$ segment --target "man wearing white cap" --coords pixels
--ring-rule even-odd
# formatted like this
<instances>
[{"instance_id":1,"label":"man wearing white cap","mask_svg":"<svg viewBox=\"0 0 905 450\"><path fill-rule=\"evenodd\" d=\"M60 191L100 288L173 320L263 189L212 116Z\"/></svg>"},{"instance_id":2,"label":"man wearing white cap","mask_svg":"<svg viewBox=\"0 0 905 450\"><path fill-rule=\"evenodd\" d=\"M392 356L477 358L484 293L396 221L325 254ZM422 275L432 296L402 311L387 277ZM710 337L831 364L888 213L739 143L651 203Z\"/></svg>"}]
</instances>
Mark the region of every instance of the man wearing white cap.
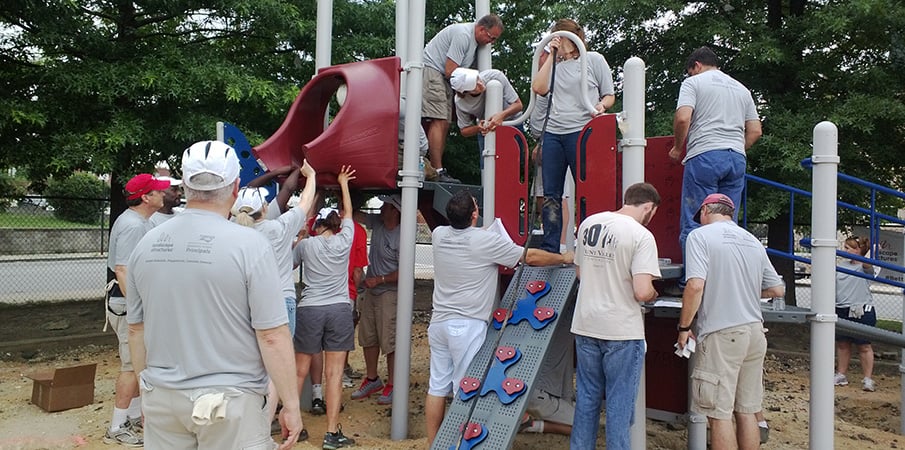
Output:
<instances>
[{"instance_id":1,"label":"man wearing white cap","mask_svg":"<svg viewBox=\"0 0 905 450\"><path fill-rule=\"evenodd\" d=\"M714 192L704 199L693 220L703 225L691 231L686 240L686 270L687 284L683 292L682 307L678 324L677 346L682 350L692 336L696 339L698 350L691 379L692 393L691 411L706 416L710 424L712 449L740 448L747 449L758 448L760 439L756 414L762 410L763 390L763 363L767 345L759 298L783 296L785 290L782 280L775 271L761 242L734 222L735 205L729 196Z\"/></svg>"},{"instance_id":2,"label":"man wearing white cap","mask_svg":"<svg viewBox=\"0 0 905 450\"><path fill-rule=\"evenodd\" d=\"M174 208L181 204L182 197L181 180L166 176L158 176L158 180L169 182L169 188L163 192L163 206L153 213L149 220L152 226L157 226L170 219L175 216Z\"/></svg>"},{"instance_id":3,"label":"man wearing white cap","mask_svg":"<svg viewBox=\"0 0 905 450\"><path fill-rule=\"evenodd\" d=\"M124 187L127 209L116 219L110 231L107 266L107 304L106 319L117 334L121 365L115 388L114 410L110 426L105 432L104 441L108 443L117 443L128 446L142 446L142 440L139 433L141 424L141 412L138 383L132 363L129 347L128 324L126 320L126 287L128 258L139 241L152 226L148 219L154 212L162 206L165 190L169 188L169 182L156 179L151 174L139 174L128 181Z\"/></svg>"},{"instance_id":4,"label":"man wearing white cap","mask_svg":"<svg viewBox=\"0 0 905 450\"><path fill-rule=\"evenodd\" d=\"M523 105L511 83L503 72L495 69L486 70L479 72L473 69L457 68L450 79L452 89L456 92L455 99L456 114L460 133L465 137L477 136L481 155L483 155L484 143L484 135L493 131L506 120L512 118L522 110ZM502 85L502 110L485 120L486 97L485 92L487 83L494 80L498 81ZM483 168L483 156L480 160L480 167Z\"/></svg>"},{"instance_id":5,"label":"man wearing white cap","mask_svg":"<svg viewBox=\"0 0 905 450\"><path fill-rule=\"evenodd\" d=\"M127 302L130 344L141 386L147 448L267 448L272 445L269 419L264 412L268 382L273 381L283 406L280 416L285 441L279 448L291 448L302 429L292 347L274 252L266 238L256 231L230 222L226 219L238 193L239 162L234 149L219 141L201 141L185 150L182 160L183 185L188 204L184 212L146 233L129 259Z\"/></svg>"},{"instance_id":6,"label":"man wearing white cap","mask_svg":"<svg viewBox=\"0 0 905 450\"><path fill-rule=\"evenodd\" d=\"M488 14L476 22L449 25L434 36L425 47L423 58L425 67L423 73L422 119L428 120L427 133L431 165L438 171L438 181L456 183L460 181L449 175L443 167L442 160L453 109L453 94L448 80L456 68L472 66L478 46L488 45L497 40L503 31L503 24L498 15Z\"/></svg>"},{"instance_id":7,"label":"man wearing white cap","mask_svg":"<svg viewBox=\"0 0 905 450\"><path fill-rule=\"evenodd\" d=\"M359 302L358 306L361 316L359 326L359 343L362 347L366 365L366 376L358 389L351 394L351 399L363 399L380 392L377 403L383 405L392 404L396 317L398 268L399 260L401 209L401 197L397 194L379 197L383 202L379 215L361 214L357 218L371 229L371 242L369 258L369 266L364 283L367 288L366 294ZM378 360L381 352L386 356L387 370L387 382L385 386L378 375Z\"/></svg>"}]
</instances>

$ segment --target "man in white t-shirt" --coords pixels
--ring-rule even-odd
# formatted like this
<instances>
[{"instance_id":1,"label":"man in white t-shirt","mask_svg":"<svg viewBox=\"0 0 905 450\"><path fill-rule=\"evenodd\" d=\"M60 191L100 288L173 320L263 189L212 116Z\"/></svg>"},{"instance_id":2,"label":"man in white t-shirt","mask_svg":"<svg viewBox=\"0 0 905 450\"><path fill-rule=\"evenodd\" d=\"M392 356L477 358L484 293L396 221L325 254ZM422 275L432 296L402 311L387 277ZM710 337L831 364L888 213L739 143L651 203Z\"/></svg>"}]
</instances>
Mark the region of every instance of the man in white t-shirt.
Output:
<instances>
[{"instance_id":1,"label":"man in white t-shirt","mask_svg":"<svg viewBox=\"0 0 905 450\"><path fill-rule=\"evenodd\" d=\"M657 247L653 235L646 227L657 211L661 199L655 188L647 183L636 183L626 190L622 209L614 212L601 212L588 217L580 224L575 256L576 272L581 280L572 323L577 359L577 394L570 449L596 449L602 398L606 397L606 449L630 449L630 433L645 351L645 335L641 304L658 297L651 281L660 277Z\"/></svg>"},{"instance_id":2,"label":"man in white t-shirt","mask_svg":"<svg viewBox=\"0 0 905 450\"><path fill-rule=\"evenodd\" d=\"M713 193L705 198L693 219L703 225L688 234L685 259L687 284L683 294L683 304L678 325L677 345L683 349L691 335L692 322L697 314L694 333L698 349L693 368L691 411L708 417L711 433L712 449L754 449L759 447L760 435L755 414L762 410L763 391L763 362L767 346L759 298L783 296L785 290L781 279L773 267L761 242L734 222L735 207L733 201L725 194Z\"/></svg>"},{"instance_id":3,"label":"man in white t-shirt","mask_svg":"<svg viewBox=\"0 0 905 450\"><path fill-rule=\"evenodd\" d=\"M468 190L460 190L447 202L446 211L450 226L436 227L432 234L432 243L435 277L432 301L433 311L428 331L430 350L430 373L429 388L425 403L425 420L427 429L428 445L432 443L441 425L445 411L446 397L457 389L472 360L483 344L492 310L497 300L498 266L515 267L524 255L527 263L533 265L571 264L573 258L571 251L563 254L546 252L538 249L525 249L497 233L475 227L479 214L476 200Z\"/></svg>"}]
</instances>

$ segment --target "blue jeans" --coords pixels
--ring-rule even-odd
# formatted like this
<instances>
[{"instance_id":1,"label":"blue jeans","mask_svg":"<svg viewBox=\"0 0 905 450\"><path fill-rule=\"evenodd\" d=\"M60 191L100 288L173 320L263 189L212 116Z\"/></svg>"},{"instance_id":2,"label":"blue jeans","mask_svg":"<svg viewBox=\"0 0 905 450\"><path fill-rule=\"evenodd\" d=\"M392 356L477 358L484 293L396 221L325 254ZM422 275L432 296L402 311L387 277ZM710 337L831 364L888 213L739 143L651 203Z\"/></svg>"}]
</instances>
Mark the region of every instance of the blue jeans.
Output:
<instances>
[{"instance_id":1,"label":"blue jeans","mask_svg":"<svg viewBox=\"0 0 905 450\"><path fill-rule=\"evenodd\" d=\"M734 219L736 220L741 203L745 180L746 164L745 156L735 151L726 149L708 151L692 158L686 162L684 169L682 191L682 204L680 220L680 243L684 254L685 241L689 233L700 225L692 219L706 196L715 193L721 193L731 198L736 207Z\"/></svg>"},{"instance_id":2,"label":"blue jeans","mask_svg":"<svg viewBox=\"0 0 905 450\"><path fill-rule=\"evenodd\" d=\"M633 422L636 396L638 390L645 351L645 340L610 341L575 335L577 362L577 395L574 420L570 441L570 450L596 449L602 398L606 394L606 449L611 450L628 450L630 446L630 427Z\"/></svg>"},{"instance_id":3,"label":"blue jeans","mask_svg":"<svg viewBox=\"0 0 905 450\"><path fill-rule=\"evenodd\" d=\"M296 324L297 300L294 296L290 297L285 297L285 301L288 318L289 322L288 324L291 336L293 338L295 334Z\"/></svg>"},{"instance_id":4,"label":"blue jeans","mask_svg":"<svg viewBox=\"0 0 905 450\"><path fill-rule=\"evenodd\" d=\"M563 225L562 200L566 170L567 166L575 177L576 171L576 157L579 132L561 135L546 132L543 136L542 159L542 170L544 194L544 200L542 212L542 220L544 235L540 249L558 254L560 250L560 239Z\"/></svg>"}]
</instances>

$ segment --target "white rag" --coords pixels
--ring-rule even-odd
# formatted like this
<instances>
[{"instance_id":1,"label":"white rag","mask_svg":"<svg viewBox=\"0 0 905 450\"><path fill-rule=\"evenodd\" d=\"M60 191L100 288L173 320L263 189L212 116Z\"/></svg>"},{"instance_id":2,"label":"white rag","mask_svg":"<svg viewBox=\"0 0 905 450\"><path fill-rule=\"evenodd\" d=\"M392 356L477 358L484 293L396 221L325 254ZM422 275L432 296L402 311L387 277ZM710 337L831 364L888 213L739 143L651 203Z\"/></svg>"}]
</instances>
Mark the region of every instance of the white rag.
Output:
<instances>
[{"instance_id":1,"label":"white rag","mask_svg":"<svg viewBox=\"0 0 905 450\"><path fill-rule=\"evenodd\" d=\"M192 415L192 420L196 425L203 426L212 424L225 419L228 400L221 391L217 393L210 393L202 395L195 400Z\"/></svg>"}]
</instances>

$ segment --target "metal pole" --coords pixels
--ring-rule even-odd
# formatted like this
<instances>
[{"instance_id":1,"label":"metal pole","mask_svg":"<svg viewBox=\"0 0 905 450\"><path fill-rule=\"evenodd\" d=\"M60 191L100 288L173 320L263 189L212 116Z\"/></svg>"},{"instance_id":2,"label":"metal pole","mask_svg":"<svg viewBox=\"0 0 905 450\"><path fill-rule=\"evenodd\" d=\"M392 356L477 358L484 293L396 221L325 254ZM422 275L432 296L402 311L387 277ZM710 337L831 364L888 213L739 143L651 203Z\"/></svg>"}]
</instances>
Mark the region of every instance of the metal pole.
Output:
<instances>
[{"instance_id":1,"label":"metal pole","mask_svg":"<svg viewBox=\"0 0 905 450\"><path fill-rule=\"evenodd\" d=\"M423 53L424 40L423 33L425 17L425 0L409 0L409 30L420 30L409 36L407 50L408 60L404 67L407 71L405 133L403 163L399 185L402 189L402 206L400 230L400 238L403 245L400 244L395 358L394 367L395 386L392 407L394 412L391 419L391 439L396 440L406 439L409 415L409 398L411 355L411 336L414 293L414 274L418 189L422 186L423 172L419 167L418 130L421 120Z\"/></svg>"},{"instance_id":2,"label":"metal pole","mask_svg":"<svg viewBox=\"0 0 905 450\"><path fill-rule=\"evenodd\" d=\"M492 43L479 47L477 51L477 66L479 71L487 70L492 68L491 53L491 49ZM490 4L489 0L475 0L475 9L476 21L482 17L490 13Z\"/></svg>"},{"instance_id":3,"label":"metal pole","mask_svg":"<svg viewBox=\"0 0 905 450\"><path fill-rule=\"evenodd\" d=\"M838 153L838 130L833 123L825 121L816 125L813 132L813 160L812 261L812 310L815 314L811 324L811 356L809 434L809 449L834 449L834 387L833 383L835 324L837 317L835 313L835 254L837 246L836 230L837 216L836 206Z\"/></svg>"},{"instance_id":4,"label":"metal pole","mask_svg":"<svg viewBox=\"0 0 905 450\"><path fill-rule=\"evenodd\" d=\"M646 144L645 131L645 64L640 58L632 57L625 62L624 73L625 79L623 103L624 115L627 121L628 127L623 132L621 143L623 155L622 193L633 184L645 181L644 166L644 152ZM646 364L643 364L635 405L634 422L630 429L631 441L631 449L636 450L644 450L646 446Z\"/></svg>"},{"instance_id":5,"label":"metal pole","mask_svg":"<svg viewBox=\"0 0 905 450\"><path fill-rule=\"evenodd\" d=\"M623 116L625 123L621 140L623 167L623 184L622 189L623 195L627 188L633 184L645 181L644 172L644 151L646 146L645 131L645 62L636 56L627 60L624 67L624 89Z\"/></svg>"},{"instance_id":6,"label":"metal pole","mask_svg":"<svg viewBox=\"0 0 905 450\"><path fill-rule=\"evenodd\" d=\"M395 40L396 56L404 63L407 59L408 25L408 14L409 8L407 0L396 0L395 18L396 24ZM406 86L406 73L404 70L400 75L400 84L401 92L405 92Z\"/></svg>"},{"instance_id":7,"label":"metal pole","mask_svg":"<svg viewBox=\"0 0 905 450\"><path fill-rule=\"evenodd\" d=\"M481 173L483 190L483 226L488 226L495 220L495 172L496 150L496 132L492 131L484 136L484 148L482 153L482 157L484 162L484 168ZM498 80L491 80L486 84L485 101L485 110L484 117L488 118L498 113L502 110L502 86Z\"/></svg>"},{"instance_id":8,"label":"metal pole","mask_svg":"<svg viewBox=\"0 0 905 450\"><path fill-rule=\"evenodd\" d=\"M333 22L332 20L333 0L317 0L316 48L315 57L316 70L331 65L332 41L332 28Z\"/></svg>"}]
</instances>

